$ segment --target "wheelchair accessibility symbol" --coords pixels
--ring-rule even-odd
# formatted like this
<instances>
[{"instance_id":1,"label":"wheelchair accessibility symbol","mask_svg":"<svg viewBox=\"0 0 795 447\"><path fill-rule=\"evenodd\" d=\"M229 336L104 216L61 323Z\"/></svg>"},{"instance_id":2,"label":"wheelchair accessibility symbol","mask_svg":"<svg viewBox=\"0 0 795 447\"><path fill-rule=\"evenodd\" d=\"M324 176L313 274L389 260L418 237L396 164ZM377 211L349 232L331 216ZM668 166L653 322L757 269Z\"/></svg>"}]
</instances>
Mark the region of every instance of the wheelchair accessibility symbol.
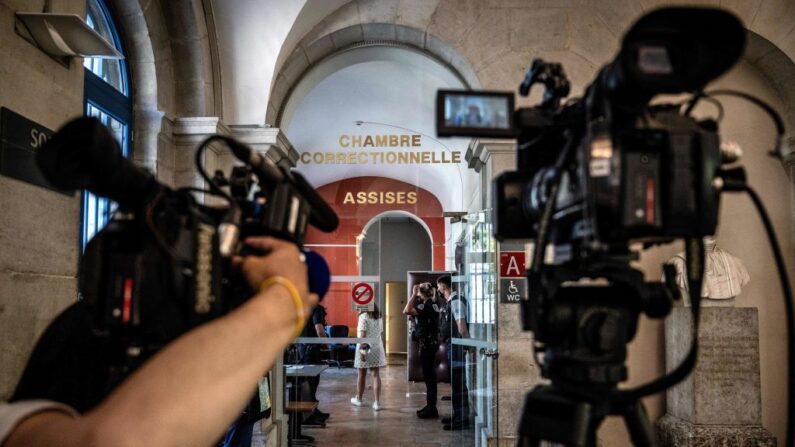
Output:
<instances>
[{"instance_id":1,"label":"wheelchair accessibility symbol","mask_svg":"<svg viewBox=\"0 0 795 447\"><path fill-rule=\"evenodd\" d=\"M500 281L500 302L505 303L518 303L525 297L527 288L526 278L502 278Z\"/></svg>"}]
</instances>

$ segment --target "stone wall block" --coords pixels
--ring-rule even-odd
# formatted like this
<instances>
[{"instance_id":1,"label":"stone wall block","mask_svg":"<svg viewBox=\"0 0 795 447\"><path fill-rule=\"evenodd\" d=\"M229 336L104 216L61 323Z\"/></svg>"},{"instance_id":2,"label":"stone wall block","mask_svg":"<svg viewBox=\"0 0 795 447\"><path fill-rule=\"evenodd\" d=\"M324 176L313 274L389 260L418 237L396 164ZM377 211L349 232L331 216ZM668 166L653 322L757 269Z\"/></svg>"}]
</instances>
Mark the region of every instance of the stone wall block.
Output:
<instances>
[{"instance_id":1,"label":"stone wall block","mask_svg":"<svg viewBox=\"0 0 795 447\"><path fill-rule=\"evenodd\" d=\"M518 431L518 422L521 416L526 393L531 390L523 388L510 388L501 386L499 390L498 399L499 413L498 428L500 437L513 437L517 435Z\"/></svg>"},{"instance_id":2,"label":"stone wall block","mask_svg":"<svg viewBox=\"0 0 795 447\"><path fill-rule=\"evenodd\" d=\"M430 23L432 17L439 4L439 0L400 0L397 13L396 23L418 29L424 31Z\"/></svg>"},{"instance_id":3,"label":"stone wall block","mask_svg":"<svg viewBox=\"0 0 795 447\"><path fill-rule=\"evenodd\" d=\"M553 7L564 8L570 7L576 0L486 0L488 7L493 8L549 8Z\"/></svg>"},{"instance_id":4,"label":"stone wall block","mask_svg":"<svg viewBox=\"0 0 795 447\"><path fill-rule=\"evenodd\" d=\"M353 26L361 25L360 19L358 3L353 0L339 8L313 28L302 41L305 42L311 42L321 36L332 33L338 30Z\"/></svg>"},{"instance_id":5,"label":"stone wall block","mask_svg":"<svg viewBox=\"0 0 795 447\"><path fill-rule=\"evenodd\" d=\"M0 271L0 338L3 342L0 352L0 363L3 367L0 376L0 400L6 400L12 393L36 341L53 318L69 305L75 301L77 282L75 277L31 274L23 274Z\"/></svg>"},{"instance_id":6,"label":"stone wall block","mask_svg":"<svg viewBox=\"0 0 795 447\"><path fill-rule=\"evenodd\" d=\"M740 18L747 28L757 13L763 2L763 0L720 0L720 7L730 10Z\"/></svg>"},{"instance_id":7,"label":"stone wall block","mask_svg":"<svg viewBox=\"0 0 795 447\"><path fill-rule=\"evenodd\" d=\"M771 44L768 40L755 33L748 31L750 32L746 32L746 45L743 57L754 65L761 58L765 56L769 53L776 50L776 47Z\"/></svg>"},{"instance_id":8,"label":"stone wall block","mask_svg":"<svg viewBox=\"0 0 795 447\"><path fill-rule=\"evenodd\" d=\"M458 43L472 29L476 26L480 18L481 14L486 8L485 3L481 0L441 0L438 6L432 15L430 23L427 29L428 32L438 36L443 40L451 44Z\"/></svg>"},{"instance_id":9,"label":"stone wall block","mask_svg":"<svg viewBox=\"0 0 795 447\"><path fill-rule=\"evenodd\" d=\"M644 13L640 3L636 0L599 0L593 1L583 0L579 0L576 9L580 11L585 11L589 7L595 11L598 17L609 31L613 34L615 39L620 39L633 23Z\"/></svg>"},{"instance_id":10,"label":"stone wall block","mask_svg":"<svg viewBox=\"0 0 795 447\"><path fill-rule=\"evenodd\" d=\"M175 40L196 40L207 36L206 27L201 25L205 23L203 7L200 0L166 0L161 3L162 11L165 21L168 25L168 34Z\"/></svg>"},{"instance_id":11,"label":"stone wall block","mask_svg":"<svg viewBox=\"0 0 795 447\"><path fill-rule=\"evenodd\" d=\"M67 196L7 177L0 177L0 210L0 248L0 270L70 276L74 276L77 269L80 199L77 193Z\"/></svg>"},{"instance_id":12,"label":"stone wall block","mask_svg":"<svg viewBox=\"0 0 795 447\"><path fill-rule=\"evenodd\" d=\"M426 48L440 59L446 63L451 64L454 51L445 41L436 36L429 33L426 37Z\"/></svg>"},{"instance_id":13,"label":"stone wall block","mask_svg":"<svg viewBox=\"0 0 795 447\"><path fill-rule=\"evenodd\" d=\"M525 53L509 50L498 55L490 62L477 71L477 75L484 89L515 89L521 82L528 67L533 57L537 57L538 53ZM517 100L521 99L517 96Z\"/></svg>"},{"instance_id":14,"label":"stone wall block","mask_svg":"<svg viewBox=\"0 0 795 447\"><path fill-rule=\"evenodd\" d=\"M509 46L510 39L509 16L512 10L502 9L497 9L484 12L481 18L471 31L464 37L459 46L466 55L469 60L474 61L472 69L476 70L491 62L496 57L505 51Z\"/></svg>"},{"instance_id":15,"label":"stone wall block","mask_svg":"<svg viewBox=\"0 0 795 447\"><path fill-rule=\"evenodd\" d=\"M567 13L565 9L554 8L538 9L518 9L510 13L510 48L515 51L526 52L536 49L553 50L563 50L566 46L569 31Z\"/></svg>"},{"instance_id":16,"label":"stone wall block","mask_svg":"<svg viewBox=\"0 0 795 447\"><path fill-rule=\"evenodd\" d=\"M334 47L334 43L329 35L325 35L316 40L304 47L309 63L314 63L333 51Z\"/></svg>"},{"instance_id":17,"label":"stone wall block","mask_svg":"<svg viewBox=\"0 0 795 447\"><path fill-rule=\"evenodd\" d=\"M266 124L275 125L276 119L278 112L274 106L274 101L270 100L267 107L266 120L265 119Z\"/></svg>"},{"instance_id":18,"label":"stone wall block","mask_svg":"<svg viewBox=\"0 0 795 447\"><path fill-rule=\"evenodd\" d=\"M772 42L778 45L784 43L783 39L795 26L795 3L790 0L765 0L761 4L753 19L753 21L745 24L747 28L758 33Z\"/></svg>"},{"instance_id":19,"label":"stone wall block","mask_svg":"<svg viewBox=\"0 0 795 447\"><path fill-rule=\"evenodd\" d=\"M793 62L787 55L775 48L774 50L767 52L753 63L760 71L763 75L773 82L779 81L783 81L783 79L772 79L771 76L775 76L780 74L787 77L787 73L792 74L793 68Z\"/></svg>"},{"instance_id":20,"label":"stone wall block","mask_svg":"<svg viewBox=\"0 0 795 447\"><path fill-rule=\"evenodd\" d=\"M336 49L341 49L363 40L364 36L361 25L358 24L341 29L330 35Z\"/></svg>"},{"instance_id":21,"label":"stone wall block","mask_svg":"<svg viewBox=\"0 0 795 447\"><path fill-rule=\"evenodd\" d=\"M189 78L187 79L182 79L175 84L175 97L177 101L177 108L181 111L179 115L193 114L204 115L206 106L206 93L205 88L206 84L202 78Z\"/></svg>"},{"instance_id":22,"label":"stone wall block","mask_svg":"<svg viewBox=\"0 0 795 447\"><path fill-rule=\"evenodd\" d=\"M291 53L291 54L285 62L282 69L281 74L286 80L287 82L291 84L295 83L304 72L308 68L310 64L305 51L299 47Z\"/></svg>"},{"instance_id":23,"label":"stone wall block","mask_svg":"<svg viewBox=\"0 0 795 447\"><path fill-rule=\"evenodd\" d=\"M570 19L570 26L568 38L568 46L571 51L585 58L597 66L601 66L613 59L620 45L620 41L615 32L609 29L605 23L612 23L596 16L590 11L584 8L579 8L571 11ZM608 16L614 16L610 11ZM621 36L620 30L617 35Z\"/></svg>"},{"instance_id":24,"label":"stone wall block","mask_svg":"<svg viewBox=\"0 0 795 447\"><path fill-rule=\"evenodd\" d=\"M272 90L271 88L270 102L274 104L280 104L283 102L288 91L294 84L295 81L289 82L284 76L280 75L275 81Z\"/></svg>"},{"instance_id":25,"label":"stone wall block","mask_svg":"<svg viewBox=\"0 0 795 447\"><path fill-rule=\"evenodd\" d=\"M508 339L501 339L499 342L499 386L516 389L528 390L541 381L541 372L533 357L533 352L532 339L522 339L518 340Z\"/></svg>"},{"instance_id":26,"label":"stone wall block","mask_svg":"<svg viewBox=\"0 0 795 447\"><path fill-rule=\"evenodd\" d=\"M386 2L379 0L357 0L360 19L362 23L394 23L396 20L399 6L399 2L391 1Z\"/></svg>"},{"instance_id":27,"label":"stone wall block","mask_svg":"<svg viewBox=\"0 0 795 447\"><path fill-rule=\"evenodd\" d=\"M424 48L426 38L426 34L423 29L413 28L415 27L397 25L395 28L396 36L398 41L415 46L419 48Z\"/></svg>"},{"instance_id":28,"label":"stone wall block","mask_svg":"<svg viewBox=\"0 0 795 447\"><path fill-rule=\"evenodd\" d=\"M392 41L396 40L397 36L394 24L390 23L363 23L362 28L365 41L374 40L383 40Z\"/></svg>"},{"instance_id":29,"label":"stone wall block","mask_svg":"<svg viewBox=\"0 0 795 447\"><path fill-rule=\"evenodd\" d=\"M781 39L777 43L778 48L786 54L787 54L790 59L791 60L795 59L795 26Z\"/></svg>"}]
</instances>

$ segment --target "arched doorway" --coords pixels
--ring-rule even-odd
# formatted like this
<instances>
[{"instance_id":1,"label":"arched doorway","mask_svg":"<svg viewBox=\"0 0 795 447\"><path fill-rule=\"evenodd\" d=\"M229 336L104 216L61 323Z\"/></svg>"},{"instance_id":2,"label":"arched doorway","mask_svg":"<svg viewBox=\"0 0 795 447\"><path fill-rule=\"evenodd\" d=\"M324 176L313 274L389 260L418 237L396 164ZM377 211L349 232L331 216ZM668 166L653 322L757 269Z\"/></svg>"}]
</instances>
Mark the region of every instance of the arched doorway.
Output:
<instances>
[{"instance_id":1,"label":"arched doorway","mask_svg":"<svg viewBox=\"0 0 795 447\"><path fill-rule=\"evenodd\" d=\"M359 264L360 274L380 277L379 291L379 306L383 310L385 327L385 341L387 354L405 354L407 350L407 320L402 311L407 299L406 275L408 271L432 270L432 245L430 229L419 218L407 212L401 211L388 211L375 217L367 224L362 232L363 237L359 240Z\"/></svg>"}]
</instances>

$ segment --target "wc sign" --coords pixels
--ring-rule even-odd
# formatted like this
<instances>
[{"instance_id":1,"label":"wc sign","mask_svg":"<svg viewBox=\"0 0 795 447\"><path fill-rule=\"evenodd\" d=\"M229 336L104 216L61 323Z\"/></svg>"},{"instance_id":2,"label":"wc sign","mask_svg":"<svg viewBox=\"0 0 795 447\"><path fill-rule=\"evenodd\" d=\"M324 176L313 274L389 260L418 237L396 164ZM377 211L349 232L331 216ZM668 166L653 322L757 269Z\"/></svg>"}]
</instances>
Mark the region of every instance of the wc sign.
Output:
<instances>
[{"instance_id":1,"label":"wc sign","mask_svg":"<svg viewBox=\"0 0 795 447\"><path fill-rule=\"evenodd\" d=\"M500 303L517 303L526 297L527 291L527 280L525 276L525 253L521 251L507 251L500 253L500 271L499 288Z\"/></svg>"}]
</instances>

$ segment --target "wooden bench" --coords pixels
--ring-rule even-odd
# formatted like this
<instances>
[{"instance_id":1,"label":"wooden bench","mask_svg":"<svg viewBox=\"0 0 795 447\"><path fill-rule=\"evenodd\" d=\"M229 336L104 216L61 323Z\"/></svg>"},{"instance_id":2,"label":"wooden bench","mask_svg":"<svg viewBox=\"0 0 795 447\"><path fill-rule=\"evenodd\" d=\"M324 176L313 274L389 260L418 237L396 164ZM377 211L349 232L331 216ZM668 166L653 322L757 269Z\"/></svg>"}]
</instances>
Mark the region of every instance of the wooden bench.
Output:
<instances>
[{"instance_id":1,"label":"wooden bench","mask_svg":"<svg viewBox=\"0 0 795 447\"><path fill-rule=\"evenodd\" d=\"M310 436L301 434L302 418L302 413L312 413L318 406L318 402L298 401L289 401L285 403L285 412L288 414L290 427L290 437L289 441L291 445L300 443L302 444L314 442L314 438Z\"/></svg>"},{"instance_id":2,"label":"wooden bench","mask_svg":"<svg viewBox=\"0 0 795 447\"><path fill-rule=\"evenodd\" d=\"M311 402L298 401L294 402L287 402L286 404L285 411L289 413L310 413L314 411L318 406L318 402Z\"/></svg>"}]
</instances>

